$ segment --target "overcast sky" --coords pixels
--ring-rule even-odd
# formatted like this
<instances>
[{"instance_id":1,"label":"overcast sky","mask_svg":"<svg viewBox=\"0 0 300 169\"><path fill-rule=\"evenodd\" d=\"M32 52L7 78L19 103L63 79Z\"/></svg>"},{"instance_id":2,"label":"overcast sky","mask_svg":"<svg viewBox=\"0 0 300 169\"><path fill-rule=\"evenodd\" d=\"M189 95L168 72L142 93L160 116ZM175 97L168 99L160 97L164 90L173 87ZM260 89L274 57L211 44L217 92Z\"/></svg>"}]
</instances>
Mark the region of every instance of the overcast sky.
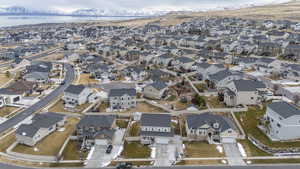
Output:
<instances>
[{"instance_id":1,"label":"overcast sky","mask_svg":"<svg viewBox=\"0 0 300 169\"><path fill-rule=\"evenodd\" d=\"M201 9L205 8L226 7L237 5L253 4L262 3L266 3L288 1L286 0L0 0L0 7L15 6L23 6L28 8L37 9L43 9L72 10L86 8L112 9L134 9L145 8L164 9L168 8L181 9L186 8Z\"/></svg>"}]
</instances>

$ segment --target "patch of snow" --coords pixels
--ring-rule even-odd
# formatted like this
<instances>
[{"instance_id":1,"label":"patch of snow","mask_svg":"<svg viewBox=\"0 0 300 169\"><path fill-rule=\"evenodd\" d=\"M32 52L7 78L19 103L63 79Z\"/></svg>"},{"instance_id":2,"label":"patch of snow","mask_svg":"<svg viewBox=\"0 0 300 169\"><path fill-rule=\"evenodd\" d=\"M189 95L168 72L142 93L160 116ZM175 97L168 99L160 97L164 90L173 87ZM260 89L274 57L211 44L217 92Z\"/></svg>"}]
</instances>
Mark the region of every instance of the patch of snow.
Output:
<instances>
[{"instance_id":1,"label":"patch of snow","mask_svg":"<svg viewBox=\"0 0 300 169\"><path fill-rule=\"evenodd\" d=\"M34 151L37 152L40 150L36 147L34 147Z\"/></svg>"},{"instance_id":2,"label":"patch of snow","mask_svg":"<svg viewBox=\"0 0 300 169\"><path fill-rule=\"evenodd\" d=\"M172 119L171 121L177 124L179 122L176 120Z\"/></svg>"},{"instance_id":3,"label":"patch of snow","mask_svg":"<svg viewBox=\"0 0 300 169\"><path fill-rule=\"evenodd\" d=\"M58 131L61 132L65 131L65 128L59 128Z\"/></svg>"},{"instance_id":4,"label":"patch of snow","mask_svg":"<svg viewBox=\"0 0 300 169\"><path fill-rule=\"evenodd\" d=\"M237 144L238 146L238 148L242 156L243 157L247 157L246 151L245 150L243 146L239 143Z\"/></svg>"},{"instance_id":5,"label":"patch of snow","mask_svg":"<svg viewBox=\"0 0 300 169\"><path fill-rule=\"evenodd\" d=\"M95 147L93 146L90 151L86 159L89 160L90 160L95 150Z\"/></svg>"},{"instance_id":6,"label":"patch of snow","mask_svg":"<svg viewBox=\"0 0 300 169\"><path fill-rule=\"evenodd\" d=\"M151 158L153 158L153 160L156 156L156 147L151 147Z\"/></svg>"},{"instance_id":7,"label":"patch of snow","mask_svg":"<svg viewBox=\"0 0 300 169\"><path fill-rule=\"evenodd\" d=\"M225 160L220 161L224 164L227 164L227 161Z\"/></svg>"},{"instance_id":8,"label":"patch of snow","mask_svg":"<svg viewBox=\"0 0 300 169\"><path fill-rule=\"evenodd\" d=\"M252 161L246 161L247 164L252 164Z\"/></svg>"},{"instance_id":9,"label":"patch of snow","mask_svg":"<svg viewBox=\"0 0 300 169\"><path fill-rule=\"evenodd\" d=\"M223 153L223 147L220 145L219 144L216 148L219 153Z\"/></svg>"}]
</instances>

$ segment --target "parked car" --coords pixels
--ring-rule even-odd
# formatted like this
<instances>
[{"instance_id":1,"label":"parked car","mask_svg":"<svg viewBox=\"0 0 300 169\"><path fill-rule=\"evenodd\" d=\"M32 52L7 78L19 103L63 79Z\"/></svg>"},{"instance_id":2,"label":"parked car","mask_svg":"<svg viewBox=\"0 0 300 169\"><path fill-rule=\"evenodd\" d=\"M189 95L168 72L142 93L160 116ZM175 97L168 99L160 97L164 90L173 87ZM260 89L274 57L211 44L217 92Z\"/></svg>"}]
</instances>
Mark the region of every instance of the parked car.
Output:
<instances>
[{"instance_id":1,"label":"parked car","mask_svg":"<svg viewBox=\"0 0 300 169\"><path fill-rule=\"evenodd\" d=\"M116 168L119 169L131 169L132 167L132 163L124 162L120 163L119 163Z\"/></svg>"},{"instance_id":2,"label":"parked car","mask_svg":"<svg viewBox=\"0 0 300 169\"><path fill-rule=\"evenodd\" d=\"M107 155L108 154L111 153L113 146L112 145L108 145L107 149L106 150Z\"/></svg>"}]
</instances>

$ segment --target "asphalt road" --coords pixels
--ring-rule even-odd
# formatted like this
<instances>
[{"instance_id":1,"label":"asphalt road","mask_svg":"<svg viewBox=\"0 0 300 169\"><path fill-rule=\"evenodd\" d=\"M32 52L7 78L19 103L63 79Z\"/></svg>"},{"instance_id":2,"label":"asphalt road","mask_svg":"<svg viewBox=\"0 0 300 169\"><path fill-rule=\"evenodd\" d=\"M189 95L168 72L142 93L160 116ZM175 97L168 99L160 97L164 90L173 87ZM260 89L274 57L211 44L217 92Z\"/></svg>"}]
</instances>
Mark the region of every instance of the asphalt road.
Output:
<instances>
[{"instance_id":1,"label":"asphalt road","mask_svg":"<svg viewBox=\"0 0 300 169\"><path fill-rule=\"evenodd\" d=\"M64 85L61 85L53 91L48 95L40 100L40 101L31 106L25 110L19 113L15 116L4 122L5 123L0 124L0 133L5 131L6 130L15 126L23 120L30 116L31 115L35 112L43 108L48 104L56 99L73 81L75 77L75 72L73 68L70 64L65 64L66 73L65 80L64 79L65 83ZM0 169L2 169L2 167L0 167Z\"/></svg>"},{"instance_id":2,"label":"asphalt road","mask_svg":"<svg viewBox=\"0 0 300 169\"><path fill-rule=\"evenodd\" d=\"M181 169L299 169L300 167L299 165L279 165L275 166L271 165L263 165L259 166L198 166L192 167L188 166L184 167L179 166L173 167L143 167L142 169ZM14 166L5 164L0 164L0 169L33 169L35 168L30 168ZM69 168L72 169L88 169L86 168ZM58 169L67 169L65 168L55 168ZM101 168L104 169L113 169L111 168ZM133 169L135 169L134 167Z\"/></svg>"}]
</instances>

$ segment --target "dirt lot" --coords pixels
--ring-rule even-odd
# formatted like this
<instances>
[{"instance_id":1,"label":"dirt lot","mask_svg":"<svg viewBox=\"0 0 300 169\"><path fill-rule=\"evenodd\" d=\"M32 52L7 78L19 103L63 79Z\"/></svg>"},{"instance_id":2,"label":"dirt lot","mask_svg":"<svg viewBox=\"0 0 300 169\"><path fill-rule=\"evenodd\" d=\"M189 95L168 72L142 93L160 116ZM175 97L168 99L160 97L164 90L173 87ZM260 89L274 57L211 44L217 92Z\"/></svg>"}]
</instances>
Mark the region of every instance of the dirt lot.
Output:
<instances>
[{"instance_id":1,"label":"dirt lot","mask_svg":"<svg viewBox=\"0 0 300 169\"><path fill-rule=\"evenodd\" d=\"M144 102L138 102L137 105L137 107L132 109L130 109L126 111L121 111L124 113L139 112L166 112L160 108L156 107Z\"/></svg>"},{"instance_id":2,"label":"dirt lot","mask_svg":"<svg viewBox=\"0 0 300 169\"><path fill-rule=\"evenodd\" d=\"M65 141L71 134L74 131L75 127L79 120L76 118L68 118L66 122L64 131L57 131L53 133L46 137L38 143L37 143L35 147L31 147L23 145L17 145L12 151L26 154L39 155L46 155L53 156L57 155L57 154ZM38 150L39 151L35 151L34 148L37 148Z\"/></svg>"},{"instance_id":3,"label":"dirt lot","mask_svg":"<svg viewBox=\"0 0 300 169\"><path fill-rule=\"evenodd\" d=\"M92 84L99 83L99 81L94 79L90 78L90 75L88 74L80 74L80 75L79 79L80 77L78 84L77 82L78 86L80 84L88 85L86 84Z\"/></svg>"}]
</instances>

